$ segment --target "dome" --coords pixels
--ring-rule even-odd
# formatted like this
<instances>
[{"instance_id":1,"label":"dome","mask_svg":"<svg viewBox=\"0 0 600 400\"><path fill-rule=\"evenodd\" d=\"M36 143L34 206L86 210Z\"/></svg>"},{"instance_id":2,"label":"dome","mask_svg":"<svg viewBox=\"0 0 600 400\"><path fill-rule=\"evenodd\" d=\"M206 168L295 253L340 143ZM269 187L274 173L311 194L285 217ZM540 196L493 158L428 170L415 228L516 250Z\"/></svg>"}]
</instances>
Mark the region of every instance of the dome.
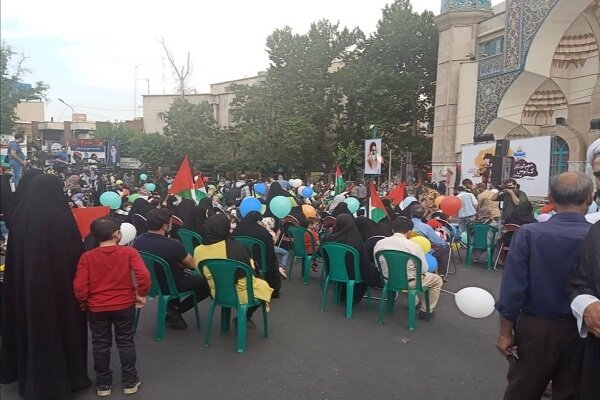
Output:
<instances>
[{"instance_id":1,"label":"dome","mask_svg":"<svg viewBox=\"0 0 600 400\"><path fill-rule=\"evenodd\" d=\"M473 9L478 10L491 10L491 0L442 0L441 5L441 13L453 10L469 10Z\"/></svg>"}]
</instances>

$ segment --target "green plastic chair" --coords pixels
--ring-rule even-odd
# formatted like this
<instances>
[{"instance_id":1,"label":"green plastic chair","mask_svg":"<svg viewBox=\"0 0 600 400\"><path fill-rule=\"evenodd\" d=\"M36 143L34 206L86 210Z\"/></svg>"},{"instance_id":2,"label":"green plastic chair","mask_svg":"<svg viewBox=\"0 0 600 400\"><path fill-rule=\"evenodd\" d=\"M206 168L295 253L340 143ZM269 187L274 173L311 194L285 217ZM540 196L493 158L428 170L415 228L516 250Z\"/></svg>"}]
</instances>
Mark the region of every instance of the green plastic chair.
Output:
<instances>
[{"instance_id":1,"label":"green plastic chair","mask_svg":"<svg viewBox=\"0 0 600 400\"><path fill-rule=\"evenodd\" d=\"M182 243L188 254L193 255L195 247L196 247L202 244L203 239L201 235L193 231L187 229L179 228L177 233Z\"/></svg>"},{"instance_id":2,"label":"green plastic chair","mask_svg":"<svg viewBox=\"0 0 600 400\"><path fill-rule=\"evenodd\" d=\"M323 256L324 266L327 270L325 274L325 281L323 288L321 300L321 312L324 312L328 288L330 282L334 282L334 295L333 299L335 304L339 304L341 300L341 284L346 283L346 318L351 318L353 310L354 288L357 283L362 283L363 281L361 277L359 263L359 253L355 248L341 243L329 242L321 244L321 249ZM346 254L351 254L353 259L354 279L349 278L346 266ZM370 290L367 286L367 309L370 310Z\"/></svg>"},{"instance_id":3,"label":"green plastic chair","mask_svg":"<svg viewBox=\"0 0 600 400\"><path fill-rule=\"evenodd\" d=\"M382 277L384 284L380 306L378 324L383 325L384 313L387 304L388 313L392 313L397 293L402 292L408 293L408 330L414 330L416 325L416 309L415 300L418 293L423 293L425 299L426 309L426 320L430 320L430 311L429 288L422 285L422 266L421 261L418 257L406 252L395 250L380 250L375 255L375 260ZM407 266L410 259L414 262L416 273L415 288L410 288L407 271ZM381 270L380 257L383 257L388 267L388 276L386 280Z\"/></svg>"},{"instance_id":4,"label":"green plastic chair","mask_svg":"<svg viewBox=\"0 0 600 400\"><path fill-rule=\"evenodd\" d=\"M205 347L209 347L210 343L212 321L216 305L221 307L221 333L229 331L231 312L232 307L237 310L238 327L237 338L237 352L244 352L246 347L246 317L248 308L254 306L262 306L264 337L268 337L268 322L265 302L254 298L252 280L253 272L251 267L246 264L239 261L226 259L210 259L199 262L198 266L201 270L204 266L210 271L215 287L215 291L214 298L209 308L207 329L205 336ZM243 276L239 279L246 279L246 283L248 302L247 304L240 304L238 298L236 286L236 281L241 271Z\"/></svg>"},{"instance_id":5,"label":"green plastic chair","mask_svg":"<svg viewBox=\"0 0 600 400\"><path fill-rule=\"evenodd\" d=\"M196 296L194 291L179 292L176 287L169 264L163 259L148 252L140 251L140 254L151 275L151 288L147 296L158 298L157 320L155 340L160 341L164 338L165 322L168 302L173 299L183 299L193 295L194 301L194 307L197 329L200 330L200 326L199 313ZM166 279L169 292L163 293L158 281L155 267L161 268Z\"/></svg>"},{"instance_id":6,"label":"green plastic chair","mask_svg":"<svg viewBox=\"0 0 600 400\"><path fill-rule=\"evenodd\" d=\"M288 231L292 237L292 245L293 257L289 267L288 279L291 280L292 276L292 270L294 263L297 258L300 258L302 262L302 275L304 279L304 284L308 286L310 275L310 268L313 257L317 257L316 252L317 254L316 244L312 235L306 228L295 226L289 226ZM304 238L305 234L309 235L311 244L312 253L310 256L306 251Z\"/></svg>"},{"instance_id":7,"label":"green plastic chair","mask_svg":"<svg viewBox=\"0 0 600 400\"><path fill-rule=\"evenodd\" d=\"M474 249L486 250L487 269L492 271L493 265L493 257L498 229L492 225L475 223L467 226L467 243L466 266L469 267L472 265L472 254Z\"/></svg>"},{"instance_id":8,"label":"green plastic chair","mask_svg":"<svg viewBox=\"0 0 600 400\"><path fill-rule=\"evenodd\" d=\"M267 253L265 244L260 240L256 238L247 236L232 236L233 239L239 242L248 248L250 252L251 257L254 258L254 248L258 247L260 251L260 276L264 278L266 276L267 268Z\"/></svg>"}]
</instances>

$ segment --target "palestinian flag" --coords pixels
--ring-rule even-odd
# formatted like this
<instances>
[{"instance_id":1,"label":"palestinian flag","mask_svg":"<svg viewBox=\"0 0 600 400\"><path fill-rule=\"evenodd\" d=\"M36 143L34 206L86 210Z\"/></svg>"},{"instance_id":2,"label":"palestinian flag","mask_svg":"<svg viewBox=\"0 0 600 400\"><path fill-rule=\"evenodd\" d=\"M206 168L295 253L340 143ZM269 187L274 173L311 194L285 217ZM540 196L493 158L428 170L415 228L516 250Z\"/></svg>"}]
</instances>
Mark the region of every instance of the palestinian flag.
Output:
<instances>
[{"instance_id":1,"label":"palestinian flag","mask_svg":"<svg viewBox=\"0 0 600 400\"><path fill-rule=\"evenodd\" d=\"M339 194L345 191L346 187L346 183L343 179L342 173L338 165L336 165L335 184L334 192L334 196Z\"/></svg>"},{"instance_id":2,"label":"palestinian flag","mask_svg":"<svg viewBox=\"0 0 600 400\"><path fill-rule=\"evenodd\" d=\"M398 184L385 198L391 201L392 205L393 206L394 206L402 202L402 201L406 196L406 187L405 183L401 182L403 183Z\"/></svg>"},{"instance_id":3,"label":"palestinian flag","mask_svg":"<svg viewBox=\"0 0 600 400\"><path fill-rule=\"evenodd\" d=\"M196 201L195 187L187 155L185 155L174 180L171 185L169 192L169 194L181 196L183 198L184 198Z\"/></svg>"},{"instance_id":4,"label":"palestinian flag","mask_svg":"<svg viewBox=\"0 0 600 400\"><path fill-rule=\"evenodd\" d=\"M205 185L204 184L204 178L200 172L195 178L195 182L194 189L197 202L198 201L208 196Z\"/></svg>"},{"instance_id":5,"label":"palestinian flag","mask_svg":"<svg viewBox=\"0 0 600 400\"><path fill-rule=\"evenodd\" d=\"M375 187L372 181L368 181L369 197L369 218L374 221L378 222L382 219L388 215L384 206L381 199L378 195Z\"/></svg>"}]
</instances>

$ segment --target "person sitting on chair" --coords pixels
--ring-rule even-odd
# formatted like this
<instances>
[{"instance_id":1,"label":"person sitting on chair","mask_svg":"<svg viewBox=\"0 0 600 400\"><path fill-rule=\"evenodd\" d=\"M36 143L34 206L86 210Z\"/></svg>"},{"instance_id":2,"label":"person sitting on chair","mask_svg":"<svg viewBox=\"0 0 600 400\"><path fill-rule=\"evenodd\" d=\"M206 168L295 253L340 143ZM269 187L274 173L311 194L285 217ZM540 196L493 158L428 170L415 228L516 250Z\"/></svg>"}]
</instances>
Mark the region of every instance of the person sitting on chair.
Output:
<instances>
[{"instance_id":1,"label":"person sitting on chair","mask_svg":"<svg viewBox=\"0 0 600 400\"><path fill-rule=\"evenodd\" d=\"M433 228L422 221L426 211L424 207L421 204L413 206L412 211L412 221L414 225L414 231L426 237L431 243L433 251L433 255L436 259L438 263L438 274L442 275L446 275L450 252L450 248L447 242L445 241L437 235Z\"/></svg>"},{"instance_id":2,"label":"person sitting on chair","mask_svg":"<svg viewBox=\"0 0 600 400\"><path fill-rule=\"evenodd\" d=\"M162 258L168 263L178 291L195 291L198 302L208 297L210 293L206 280L201 275L186 272L186 270L191 271L195 266L193 258L185 249L181 243L177 240L166 237L171 229L171 218L173 213L165 208L160 209L152 209L147 215L148 232L137 237L133 243L133 247L140 251L144 251ZM194 307L193 297L189 296L182 303L177 299L170 301L168 306L167 321L169 327L173 329L186 329L187 325L181 314ZM157 276L162 293L169 293L168 286L165 277L159 269Z\"/></svg>"},{"instance_id":3,"label":"person sitting on chair","mask_svg":"<svg viewBox=\"0 0 600 400\"><path fill-rule=\"evenodd\" d=\"M409 253L417 257L421 260L422 270L422 284L430 289L430 311L432 314L438 302L440 294L440 290L443 284L443 279L437 274L427 272L428 266L424 253L420 246L406 237L407 233L413 229L414 225L412 221L405 217L400 217L392 222L393 235L379 240L375 246L374 251L375 254L382 250L397 250ZM408 278L410 287L414 288L416 284L416 271L414 263L409 260L407 267ZM388 277L388 267L384 257L380 257L379 261L384 279ZM419 319L426 319L426 306L424 302L420 302Z\"/></svg>"}]
</instances>

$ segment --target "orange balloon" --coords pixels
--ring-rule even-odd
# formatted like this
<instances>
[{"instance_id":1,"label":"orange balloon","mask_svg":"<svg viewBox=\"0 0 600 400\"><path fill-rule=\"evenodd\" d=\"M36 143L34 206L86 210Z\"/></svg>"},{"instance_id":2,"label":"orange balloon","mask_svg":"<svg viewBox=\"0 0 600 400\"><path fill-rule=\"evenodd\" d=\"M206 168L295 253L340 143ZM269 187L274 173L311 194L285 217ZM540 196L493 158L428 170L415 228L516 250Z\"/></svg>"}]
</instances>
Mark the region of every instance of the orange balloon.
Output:
<instances>
[{"instance_id":1,"label":"orange balloon","mask_svg":"<svg viewBox=\"0 0 600 400\"><path fill-rule=\"evenodd\" d=\"M302 210L303 213L306 218L315 218L317 217L317 213L315 208L313 206L306 204L305 204L301 206Z\"/></svg>"},{"instance_id":2,"label":"orange balloon","mask_svg":"<svg viewBox=\"0 0 600 400\"><path fill-rule=\"evenodd\" d=\"M440 195L442 196L438 196L434 201L435 206L439 208L440 206L441 201L447 196Z\"/></svg>"},{"instance_id":3,"label":"orange balloon","mask_svg":"<svg viewBox=\"0 0 600 400\"><path fill-rule=\"evenodd\" d=\"M462 202L458 197L454 196L446 196L440 203L440 209L446 214L450 216L457 216L459 211L462 206Z\"/></svg>"}]
</instances>

